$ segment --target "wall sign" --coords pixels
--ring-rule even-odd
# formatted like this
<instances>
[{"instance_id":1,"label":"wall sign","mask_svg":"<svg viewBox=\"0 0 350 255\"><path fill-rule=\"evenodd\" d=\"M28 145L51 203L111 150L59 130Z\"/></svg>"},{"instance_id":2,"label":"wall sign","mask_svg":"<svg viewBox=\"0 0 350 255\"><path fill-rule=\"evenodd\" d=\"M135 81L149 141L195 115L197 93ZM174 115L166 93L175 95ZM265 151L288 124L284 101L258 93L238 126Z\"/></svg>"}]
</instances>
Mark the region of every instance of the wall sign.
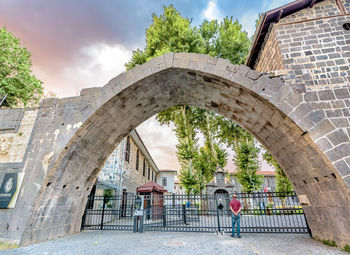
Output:
<instances>
[{"instance_id":1,"label":"wall sign","mask_svg":"<svg viewBox=\"0 0 350 255\"><path fill-rule=\"evenodd\" d=\"M20 188L21 188L22 180L23 182L24 173L6 173L3 179L2 183L0 187L0 208L14 208L16 203Z\"/></svg>"}]
</instances>

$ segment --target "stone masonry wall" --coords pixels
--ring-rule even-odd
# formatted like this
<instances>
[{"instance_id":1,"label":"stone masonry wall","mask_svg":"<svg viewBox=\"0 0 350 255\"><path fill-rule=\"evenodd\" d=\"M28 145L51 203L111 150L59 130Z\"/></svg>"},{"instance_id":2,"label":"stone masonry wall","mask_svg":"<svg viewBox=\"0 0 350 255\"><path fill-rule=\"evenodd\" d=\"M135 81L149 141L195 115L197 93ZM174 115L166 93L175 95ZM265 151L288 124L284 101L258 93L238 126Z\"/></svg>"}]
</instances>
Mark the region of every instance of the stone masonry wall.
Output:
<instances>
[{"instance_id":1,"label":"stone masonry wall","mask_svg":"<svg viewBox=\"0 0 350 255\"><path fill-rule=\"evenodd\" d=\"M350 77L350 31L345 30L342 26L345 22L350 22L350 15L343 15L335 0L327 0L320 3L283 18L273 28L277 36L268 37L266 45L273 44L277 39L283 60L283 69L287 71L288 75L283 77L285 83L297 91L304 92L297 102L298 106L292 113L299 119L304 116L303 123L299 123L303 129L308 131L314 140L333 163L347 184L350 186ZM262 57L255 66L263 70L262 63L270 62ZM267 65L266 71L274 71L273 66ZM348 6L349 0L342 1ZM269 60L272 56L264 55ZM262 49L263 53L268 49ZM339 15L336 17L330 16Z\"/></svg>"},{"instance_id":2,"label":"stone masonry wall","mask_svg":"<svg viewBox=\"0 0 350 255\"><path fill-rule=\"evenodd\" d=\"M135 194L138 187L144 184L149 181L148 176L148 165L150 165L150 170L154 172L152 176L152 172L150 172L150 181L153 176L153 180L155 179L156 173L145 157L142 153L142 151L138 148L137 144L130 135L130 157L129 162L125 161L125 154L126 138L120 143L109 157L106 162L99 175L99 179L110 181L110 179L114 174L114 181L111 182L119 187L120 183L120 172L122 167L125 172L122 179L121 186L126 189L126 192ZM139 170L136 169L136 157L137 149L139 149ZM117 169L116 173L112 168L115 155L116 152ZM143 174L143 162L144 158L146 163L146 168L145 177Z\"/></svg>"},{"instance_id":3,"label":"stone masonry wall","mask_svg":"<svg viewBox=\"0 0 350 255\"><path fill-rule=\"evenodd\" d=\"M283 18L279 21L279 24L285 24L298 22L305 21L313 19L328 17L342 14L337 5L336 0L326 0L315 5L311 8L306 8L300 11Z\"/></svg>"},{"instance_id":4,"label":"stone masonry wall","mask_svg":"<svg viewBox=\"0 0 350 255\"><path fill-rule=\"evenodd\" d=\"M25 163L24 158L27 153L38 111L37 109L6 109L0 111L0 184L2 183L5 173L25 173L24 165ZM15 209L0 209L0 238L7 238L19 241L18 230L14 225L15 222L20 222L20 219L26 218L14 212L19 212L23 209L20 201L26 198L29 194L24 193L23 184L20 191Z\"/></svg>"},{"instance_id":5,"label":"stone masonry wall","mask_svg":"<svg viewBox=\"0 0 350 255\"><path fill-rule=\"evenodd\" d=\"M341 0L341 2L344 7L347 14L349 14L350 12L350 0Z\"/></svg>"},{"instance_id":6,"label":"stone masonry wall","mask_svg":"<svg viewBox=\"0 0 350 255\"><path fill-rule=\"evenodd\" d=\"M155 179L155 175L154 170L149 164L147 158L146 161L146 167L145 176L143 176L143 161L145 157L144 156L140 150L139 153L139 168L140 169L136 170L136 155L138 147L132 138L130 136L130 158L129 162L124 161L124 168L127 169L123 177L123 187L125 186L127 190L127 192L130 192L136 194L136 189L140 186L151 180L152 176L152 170L153 172L153 176ZM150 177L148 180L148 167L150 167Z\"/></svg>"},{"instance_id":7,"label":"stone masonry wall","mask_svg":"<svg viewBox=\"0 0 350 255\"><path fill-rule=\"evenodd\" d=\"M350 31L343 28L343 24L350 21L350 15L345 15L339 16L341 12L334 0L328 0L315 5L314 7L305 9L294 14L281 19L275 26L278 42L283 59L284 69L288 70L288 74L285 78L286 83L294 87L299 90L305 91L325 89L336 87L349 86L350 78ZM339 15L336 17L330 17L334 15ZM268 40L276 40L272 38Z\"/></svg>"},{"instance_id":8,"label":"stone masonry wall","mask_svg":"<svg viewBox=\"0 0 350 255\"><path fill-rule=\"evenodd\" d=\"M275 26L274 28L272 25L272 28L270 32L268 37L269 39L265 41L262 49L259 55L259 59L258 59L256 68L255 69L262 72L265 72L273 70L279 70L283 69L283 65L281 53L276 36Z\"/></svg>"}]
</instances>

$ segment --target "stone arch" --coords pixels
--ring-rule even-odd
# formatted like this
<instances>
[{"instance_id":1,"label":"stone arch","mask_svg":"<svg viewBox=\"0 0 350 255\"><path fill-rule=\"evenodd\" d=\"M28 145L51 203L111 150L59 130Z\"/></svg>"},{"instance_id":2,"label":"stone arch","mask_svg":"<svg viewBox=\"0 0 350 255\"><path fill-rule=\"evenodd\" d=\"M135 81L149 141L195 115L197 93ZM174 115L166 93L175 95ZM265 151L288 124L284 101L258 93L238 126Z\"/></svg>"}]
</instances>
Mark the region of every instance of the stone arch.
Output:
<instances>
[{"instance_id":1,"label":"stone arch","mask_svg":"<svg viewBox=\"0 0 350 255\"><path fill-rule=\"evenodd\" d=\"M222 188L219 188L214 191L214 195L217 194L229 194L229 193L226 189Z\"/></svg>"},{"instance_id":2,"label":"stone arch","mask_svg":"<svg viewBox=\"0 0 350 255\"><path fill-rule=\"evenodd\" d=\"M169 53L148 62L114 78L104 87L83 90L80 97L57 100L47 100L42 103L39 117L43 118L37 128L47 129L47 133L34 135L33 142L45 138L44 145L51 146L55 152L46 173L42 173L42 182L41 187L30 209L30 215L23 229L22 244L43 240L80 231L81 219L89 191L98 175L100 168L113 149L129 132L151 116L174 105L187 104L210 110L233 120L250 132L271 152L285 170L303 204L309 224L314 236L324 239L332 239L343 243L350 242L350 222L347 218L350 212L349 190L337 170L309 135L307 127L310 122L294 110L300 105L301 94L293 91L290 86L286 86L280 78L274 78L252 70L245 66L233 66L226 60L197 54ZM35 179L36 171L28 169L27 183ZM76 123L80 127L76 130L67 127L66 122ZM34 163L25 167L33 169L41 166ZM31 149L33 154L39 149L39 145ZM56 143L51 142L54 137Z\"/></svg>"}]
</instances>

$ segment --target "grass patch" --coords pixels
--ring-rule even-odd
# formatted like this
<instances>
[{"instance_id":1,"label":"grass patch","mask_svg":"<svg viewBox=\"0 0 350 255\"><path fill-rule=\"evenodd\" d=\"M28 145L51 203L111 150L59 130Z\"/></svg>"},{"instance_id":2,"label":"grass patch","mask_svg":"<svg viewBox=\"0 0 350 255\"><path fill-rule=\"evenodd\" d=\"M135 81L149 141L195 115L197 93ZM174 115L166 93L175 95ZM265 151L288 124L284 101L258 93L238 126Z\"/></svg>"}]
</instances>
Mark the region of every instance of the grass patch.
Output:
<instances>
[{"instance_id":1,"label":"grass patch","mask_svg":"<svg viewBox=\"0 0 350 255\"><path fill-rule=\"evenodd\" d=\"M349 253L350 253L350 245L345 245L343 248L343 250Z\"/></svg>"},{"instance_id":2,"label":"grass patch","mask_svg":"<svg viewBox=\"0 0 350 255\"><path fill-rule=\"evenodd\" d=\"M323 240L323 242L322 240L323 244L330 246L335 247L337 246L334 240Z\"/></svg>"},{"instance_id":3,"label":"grass patch","mask_svg":"<svg viewBox=\"0 0 350 255\"><path fill-rule=\"evenodd\" d=\"M5 250L9 249L18 248L18 245L14 243L10 243L2 241L0 241L0 250Z\"/></svg>"}]
</instances>

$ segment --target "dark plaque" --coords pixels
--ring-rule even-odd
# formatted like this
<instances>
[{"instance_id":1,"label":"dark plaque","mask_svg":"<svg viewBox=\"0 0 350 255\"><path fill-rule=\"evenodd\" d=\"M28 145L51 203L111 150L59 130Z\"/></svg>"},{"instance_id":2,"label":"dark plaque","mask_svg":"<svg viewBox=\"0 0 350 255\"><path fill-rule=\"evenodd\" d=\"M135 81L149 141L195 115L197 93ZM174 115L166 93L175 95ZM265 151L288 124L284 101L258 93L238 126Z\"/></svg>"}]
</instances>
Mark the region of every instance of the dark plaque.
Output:
<instances>
[{"instance_id":1,"label":"dark plaque","mask_svg":"<svg viewBox=\"0 0 350 255\"><path fill-rule=\"evenodd\" d=\"M23 176L23 174L15 173L6 173L2 182L0 189L0 208L14 208L17 198L20 187L22 182Z\"/></svg>"}]
</instances>

